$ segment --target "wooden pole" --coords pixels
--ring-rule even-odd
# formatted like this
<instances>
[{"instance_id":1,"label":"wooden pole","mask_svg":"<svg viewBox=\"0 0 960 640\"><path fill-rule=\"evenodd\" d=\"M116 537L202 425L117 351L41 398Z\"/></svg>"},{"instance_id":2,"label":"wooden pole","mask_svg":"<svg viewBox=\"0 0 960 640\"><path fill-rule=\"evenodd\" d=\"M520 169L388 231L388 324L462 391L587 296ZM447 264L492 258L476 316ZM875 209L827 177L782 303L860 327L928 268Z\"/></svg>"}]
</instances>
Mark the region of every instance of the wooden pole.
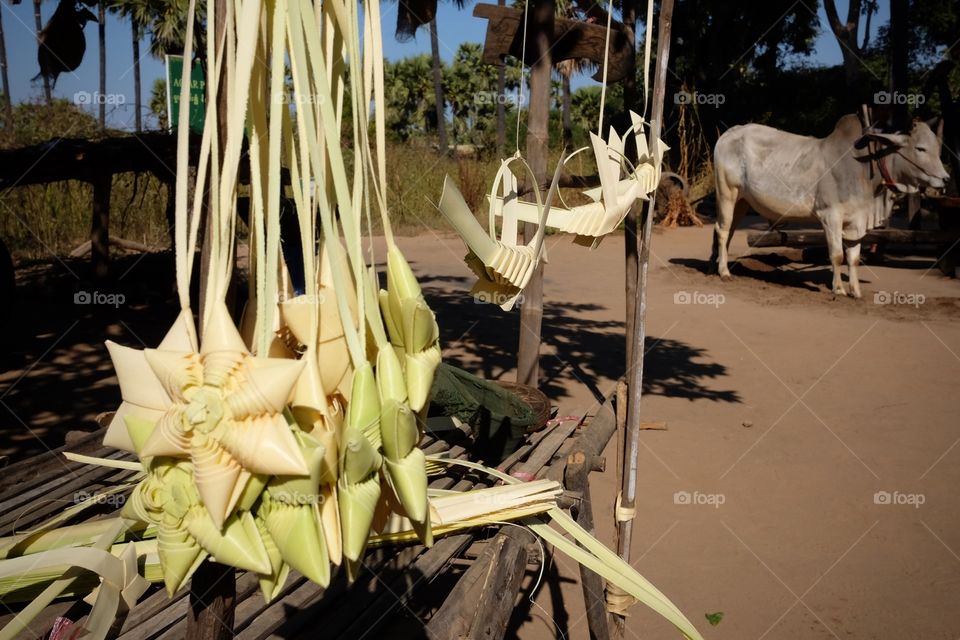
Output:
<instances>
[{"instance_id":1,"label":"wooden pole","mask_svg":"<svg viewBox=\"0 0 960 640\"><path fill-rule=\"evenodd\" d=\"M632 348L632 336L634 332L636 291L638 260L638 212L642 207L637 203L630 207L624 222L626 321L626 355L625 364L628 370L633 361ZM628 119L630 110L641 112L642 108L638 109L638 95L636 77L636 0L623 0L622 7L623 28L631 50L628 76L623 79L624 101L624 114ZM627 151L632 162L636 160L636 149L632 145ZM644 38L650 37L651 29L648 24Z\"/></svg>"},{"instance_id":2,"label":"wooden pole","mask_svg":"<svg viewBox=\"0 0 960 640\"><path fill-rule=\"evenodd\" d=\"M644 357L643 347L646 333L646 302L651 238L655 202L653 196L647 203L643 225L640 249L634 332L631 337L633 361L628 369L629 394L621 488L621 506L624 515L618 514L618 551L620 556L629 563L632 534L633 516L627 517L635 507L636 503L641 400ZM668 68L673 6L673 0L661 0L657 34L657 49L650 140L657 140L661 134L666 77Z\"/></svg>"},{"instance_id":3,"label":"wooden pole","mask_svg":"<svg viewBox=\"0 0 960 640\"><path fill-rule=\"evenodd\" d=\"M94 275L97 279L103 279L107 277L109 269L109 221L112 179L112 173L102 172L93 177L93 210L91 230L91 256Z\"/></svg>"},{"instance_id":4,"label":"wooden pole","mask_svg":"<svg viewBox=\"0 0 960 640\"><path fill-rule=\"evenodd\" d=\"M207 560L200 565L190 581L190 608L186 636L187 640L227 640L234 637L233 631L236 594L236 580L234 568ZM212 257L211 253L210 238L215 231L213 227L211 217L207 215L201 261L201 282L199 306L201 323L203 318L204 306L210 302L204 295L209 276ZM227 99L228 93L226 68L224 64L218 83L218 90L216 102L207 101L207 108L217 108L218 123L223 127L227 120ZM226 28L227 0L215 0L214 10L214 43L223 42L222 35ZM220 135L218 140L221 162L225 146L225 136ZM211 198L217 197L217 187L209 188ZM208 79L213 70L208 68L205 75ZM184 60L184 64L192 64L191 60ZM197 171L203 171L204 167L199 167Z\"/></svg>"},{"instance_id":5,"label":"wooden pole","mask_svg":"<svg viewBox=\"0 0 960 640\"><path fill-rule=\"evenodd\" d=\"M552 58L550 48L554 26L555 0L535 0L529 15L529 23L527 27L527 59L536 61L531 65L526 157L537 182L542 184L546 181L549 146L549 115L551 84ZM543 266L541 262L523 293L519 345L517 382L538 388L543 302ZM536 224L524 223L524 238L528 242L533 238L537 230Z\"/></svg>"},{"instance_id":6,"label":"wooden pole","mask_svg":"<svg viewBox=\"0 0 960 640\"><path fill-rule=\"evenodd\" d=\"M209 561L203 561L191 579L186 637L190 640L227 640L234 637L233 629L234 625L236 593L235 573L233 568Z\"/></svg>"}]
</instances>

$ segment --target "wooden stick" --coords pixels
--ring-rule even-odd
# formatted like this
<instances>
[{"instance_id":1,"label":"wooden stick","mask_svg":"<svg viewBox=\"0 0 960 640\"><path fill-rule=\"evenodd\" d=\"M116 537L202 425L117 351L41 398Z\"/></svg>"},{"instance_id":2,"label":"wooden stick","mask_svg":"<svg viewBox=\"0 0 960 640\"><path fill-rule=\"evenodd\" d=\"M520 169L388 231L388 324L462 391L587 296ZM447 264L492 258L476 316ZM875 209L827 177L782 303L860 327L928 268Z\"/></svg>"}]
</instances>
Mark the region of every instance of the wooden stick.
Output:
<instances>
[{"instance_id":1,"label":"wooden stick","mask_svg":"<svg viewBox=\"0 0 960 640\"><path fill-rule=\"evenodd\" d=\"M646 326L646 297L655 200L655 194L648 202L643 223L635 305L635 322L631 352L633 360L628 369L629 399L621 483L621 507L628 512L635 508L636 501L639 443L641 422L640 417ZM657 33L657 48L650 141L657 140L661 134L666 78L669 59L673 6L673 0L662 0ZM629 564L633 517L621 522L618 516L618 553Z\"/></svg>"},{"instance_id":2,"label":"wooden stick","mask_svg":"<svg viewBox=\"0 0 960 640\"><path fill-rule=\"evenodd\" d=\"M536 62L531 67L530 86L531 90L526 148L527 159L537 182L546 180L549 142L549 115L552 61L550 36L553 32L555 8L554 0L536 0L530 10L527 46L528 52ZM543 263L539 264L524 291L521 312L521 322L519 342L517 382L538 388L543 306ZM537 228L534 224L524 223L524 239L529 242L535 235Z\"/></svg>"}]
</instances>

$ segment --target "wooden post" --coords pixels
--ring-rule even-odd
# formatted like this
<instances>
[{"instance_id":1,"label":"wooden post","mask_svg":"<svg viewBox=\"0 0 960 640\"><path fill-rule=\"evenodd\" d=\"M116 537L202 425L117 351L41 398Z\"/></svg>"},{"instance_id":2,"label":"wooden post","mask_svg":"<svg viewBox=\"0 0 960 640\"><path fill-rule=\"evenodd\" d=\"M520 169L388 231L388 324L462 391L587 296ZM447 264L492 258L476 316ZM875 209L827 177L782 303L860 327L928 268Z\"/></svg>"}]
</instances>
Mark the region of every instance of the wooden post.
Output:
<instances>
[{"instance_id":1,"label":"wooden post","mask_svg":"<svg viewBox=\"0 0 960 640\"><path fill-rule=\"evenodd\" d=\"M650 248L655 198L651 198L647 203L640 247L634 332L632 336L632 350L633 360L628 369L629 398L621 483L621 507L626 511L634 509L636 503L641 400L644 357L643 347L646 333L646 301ZM666 78L668 67L672 20L673 0L662 0L657 33L657 49L650 140L657 140L661 134ZM618 513L618 553L629 564L633 517L620 521Z\"/></svg>"},{"instance_id":2,"label":"wooden post","mask_svg":"<svg viewBox=\"0 0 960 640\"><path fill-rule=\"evenodd\" d=\"M526 158L538 183L543 184L547 178L547 166L549 146L549 116L552 62L550 47L554 26L555 0L536 0L530 13L527 35L528 59L536 60L531 67L530 82L530 98L526 152ZM517 382L538 388L540 347L543 306L543 266L541 262L523 293L519 347ZM534 236L538 227L531 223L524 223L524 238L528 243Z\"/></svg>"},{"instance_id":3,"label":"wooden post","mask_svg":"<svg viewBox=\"0 0 960 640\"><path fill-rule=\"evenodd\" d=\"M226 640L233 637L233 628L236 592L236 580L234 568L207 561L203 562L190 580L190 610L186 636L188 640ZM201 256L201 280L200 285L199 316L202 322L205 305L209 302L204 295L209 276L212 257L210 242L214 230L211 223L211 217L206 215L204 241ZM219 126L224 127L227 120L227 101L228 91L226 71L224 64L218 83L218 91L215 103L207 99L208 108L216 108ZM215 42L223 41L222 35L226 27L227 0L215 0L214 34ZM221 160L225 149L225 136L221 134L218 140ZM210 198L218 197L218 185L213 185L209 188ZM211 69L206 69L205 77L210 78ZM198 171L203 171L205 167L198 167ZM208 81L208 87L212 87L212 83ZM185 60L183 64L191 64Z\"/></svg>"},{"instance_id":4,"label":"wooden post","mask_svg":"<svg viewBox=\"0 0 960 640\"><path fill-rule=\"evenodd\" d=\"M91 229L91 262L94 275L97 279L103 279L107 277L109 270L109 222L112 178L112 174L104 172L94 176L92 181L93 187L93 211Z\"/></svg>"},{"instance_id":5,"label":"wooden post","mask_svg":"<svg viewBox=\"0 0 960 640\"><path fill-rule=\"evenodd\" d=\"M187 626L186 637L190 640L227 640L234 637L233 631L236 594L235 572L233 568L209 561L203 561L191 578L190 605L187 617Z\"/></svg>"}]
</instances>

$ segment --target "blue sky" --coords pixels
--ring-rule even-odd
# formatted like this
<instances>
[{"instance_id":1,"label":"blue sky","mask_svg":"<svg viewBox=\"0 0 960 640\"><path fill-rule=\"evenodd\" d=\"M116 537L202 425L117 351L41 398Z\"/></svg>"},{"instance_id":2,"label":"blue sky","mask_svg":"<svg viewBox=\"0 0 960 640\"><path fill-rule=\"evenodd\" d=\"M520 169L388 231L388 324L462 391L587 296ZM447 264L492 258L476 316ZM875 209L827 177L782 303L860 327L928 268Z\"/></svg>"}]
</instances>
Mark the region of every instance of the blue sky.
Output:
<instances>
[{"instance_id":1,"label":"blue sky","mask_svg":"<svg viewBox=\"0 0 960 640\"><path fill-rule=\"evenodd\" d=\"M15 102L42 100L42 83L30 81L38 73L34 29L33 2L24 0L18 5L11 5L8 0L0 0L9 65L11 94ZM134 116L132 49L129 23L109 14L106 25L107 43L107 93L123 98L114 98L114 102L125 101L122 105L108 105L108 125L119 128L133 128ZM438 28L442 58L449 61L461 42L483 42L487 20L472 17L474 1L468 0L465 9L459 10L451 2L441 2L438 11ZM61 75L54 92L57 97L73 98L77 92L95 92L99 86L97 39L97 25L89 22L86 27L87 51L83 62L75 72ZM383 3L384 42L386 55L391 60L430 51L429 33L425 30L418 31L417 38L405 43L399 43L392 37L398 5L394 2ZM832 34L825 28L826 20L821 7L820 20L824 27L817 40L813 61L827 66L841 63L841 52ZM163 76L163 63L146 54L147 47L145 42L141 48L143 56L141 67L144 105L149 101L149 95L154 79ZM874 30L889 20L889 2L881 1L879 13L873 20ZM45 0L42 10L44 23L52 14L57 4L51 0ZM589 77L583 76L574 83L575 87L593 84ZM847 3L839 2L841 15L845 14Z\"/></svg>"}]
</instances>

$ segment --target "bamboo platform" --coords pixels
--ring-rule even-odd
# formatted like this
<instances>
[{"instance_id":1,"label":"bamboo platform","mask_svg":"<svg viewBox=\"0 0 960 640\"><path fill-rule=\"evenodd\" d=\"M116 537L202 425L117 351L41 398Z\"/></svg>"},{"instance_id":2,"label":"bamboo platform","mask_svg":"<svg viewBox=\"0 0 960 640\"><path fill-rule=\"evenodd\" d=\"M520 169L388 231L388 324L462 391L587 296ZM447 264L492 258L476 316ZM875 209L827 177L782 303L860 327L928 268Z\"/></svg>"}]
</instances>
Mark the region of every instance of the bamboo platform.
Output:
<instances>
[{"instance_id":1,"label":"bamboo platform","mask_svg":"<svg viewBox=\"0 0 960 640\"><path fill-rule=\"evenodd\" d=\"M516 527L490 528L455 534L438 539L430 550L415 544L370 549L365 557L365 571L349 586L342 571L337 571L326 590L293 571L281 594L270 604L264 603L255 574L237 572L234 635L241 640L272 638L316 638L320 628L324 638L372 638L404 624L428 629L430 638L503 637L528 563L540 547L531 534ZM74 503L76 496L87 495L130 480L134 472L84 465L66 460L61 454L65 451L132 461L130 454L102 447L102 430L80 438L67 447L8 466L0 481L0 536L27 531ZM584 524L590 522L589 492L584 490L585 473L604 464L597 456L616 429L616 418L609 401L600 407L596 416L550 424L546 429L528 436L521 446L497 468L525 479L548 477L562 481L566 473L578 488L565 492L561 502ZM115 628L112 637L141 640L185 638L189 603L188 588L169 598L160 585L154 585ZM44 638L60 616L81 623L91 607L79 600L59 600L47 607L22 637ZM472 435L463 427L426 435L421 445L429 455L446 451L451 457L468 458ZM445 475L432 479L432 488L462 490L494 484L488 477L453 466ZM107 517L117 508L118 501L86 510L77 522ZM0 615L1 628L23 604L4 604L4 615ZM437 581L451 588L428 590ZM542 561L534 558L534 570Z\"/></svg>"}]
</instances>

